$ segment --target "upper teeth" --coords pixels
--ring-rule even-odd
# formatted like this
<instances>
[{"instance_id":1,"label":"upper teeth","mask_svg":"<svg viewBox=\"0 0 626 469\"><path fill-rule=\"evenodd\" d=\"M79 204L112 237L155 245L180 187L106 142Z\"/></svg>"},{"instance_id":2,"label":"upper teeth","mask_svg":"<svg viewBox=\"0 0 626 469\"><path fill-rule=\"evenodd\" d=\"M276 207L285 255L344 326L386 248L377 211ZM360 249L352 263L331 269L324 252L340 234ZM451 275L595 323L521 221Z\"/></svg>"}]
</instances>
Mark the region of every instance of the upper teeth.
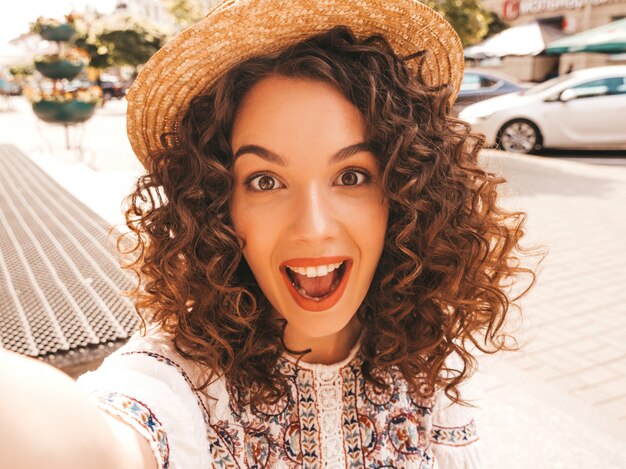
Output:
<instances>
[{"instance_id":1,"label":"upper teeth","mask_svg":"<svg viewBox=\"0 0 626 469\"><path fill-rule=\"evenodd\" d=\"M331 272L340 267L343 261L338 263L325 265L305 267L297 267L287 266L288 268L297 273L309 277L313 277L324 276Z\"/></svg>"}]
</instances>

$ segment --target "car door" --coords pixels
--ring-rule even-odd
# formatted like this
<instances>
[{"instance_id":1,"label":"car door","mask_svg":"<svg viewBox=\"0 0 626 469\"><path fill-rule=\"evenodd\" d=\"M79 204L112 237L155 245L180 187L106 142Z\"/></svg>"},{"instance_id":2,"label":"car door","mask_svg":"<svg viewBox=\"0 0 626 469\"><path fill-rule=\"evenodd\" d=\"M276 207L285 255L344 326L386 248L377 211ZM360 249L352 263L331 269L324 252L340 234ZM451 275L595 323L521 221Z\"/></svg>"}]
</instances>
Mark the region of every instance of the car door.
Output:
<instances>
[{"instance_id":1,"label":"car door","mask_svg":"<svg viewBox=\"0 0 626 469\"><path fill-rule=\"evenodd\" d=\"M574 147L597 147L620 146L626 145L626 76L611 76L597 79L591 79L574 85L568 88L574 92L574 98L565 102L553 102L551 119L553 124L557 129L557 134L551 143L556 146L560 145Z\"/></svg>"}]
</instances>

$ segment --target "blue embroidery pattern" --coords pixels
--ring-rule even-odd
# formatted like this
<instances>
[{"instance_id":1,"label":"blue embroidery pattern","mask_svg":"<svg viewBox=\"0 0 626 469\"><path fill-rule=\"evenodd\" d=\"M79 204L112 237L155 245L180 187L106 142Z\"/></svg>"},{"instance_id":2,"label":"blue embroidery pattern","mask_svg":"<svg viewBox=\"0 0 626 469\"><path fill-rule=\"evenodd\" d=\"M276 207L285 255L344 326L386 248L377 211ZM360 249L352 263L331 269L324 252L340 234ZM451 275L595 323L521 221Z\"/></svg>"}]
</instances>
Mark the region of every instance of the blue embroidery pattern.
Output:
<instances>
[{"instance_id":1,"label":"blue embroidery pattern","mask_svg":"<svg viewBox=\"0 0 626 469\"><path fill-rule=\"evenodd\" d=\"M141 433L148 437L151 442L152 447L158 451L157 460L160 468L167 469L169 466L169 446L167 436L161 424L148 407L148 406L137 400L128 396L117 393L96 393L95 396L100 407L113 415L118 417L141 431Z\"/></svg>"},{"instance_id":2,"label":"blue embroidery pattern","mask_svg":"<svg viewBox=\"0 0 626 469\"><path fill-rule=\"evenodd\" d=\"M475 421L472 419L467 425L459 427L445 427L433 425L432 442L436 444L440 444L450 446L464 446L475 442L479 439Z\"/></svg>"},{"instance_id":3,"label":"blue embroidery pattern","mask_svg":"<svg viewBox=\"0 0 626 469\"><path fill-rule=\"evenodd\" d=\"M320 468L320 457L319 424L315 402L316 398L313 374L307 370L299 370L298 377L298 413L300 425L300 443L302 454L302 466L312 469Z\"/></svg>"},{"instance_id":4,"label":"blue embroidery pattern","mask_svg":"<svg viewBox=\"0 0 626 469\"><path fill-rule=\"evenodd\" d=\"M343 410L342 421L344 440L344 451L347 467L356 469L363 466L363 458L364 456L362 447L360 421L358 412L357 393L357 379L355 369L347 367L341 371L343 385L342 386Z\"/></svg>"},{"instance_id":5,"label":"blue embroidery pattern","mask_svg":"<svg viewBox=\"0 0 626 469\"><path fill-rule=\"evenodd\" d=\"M198 403L202 410L203 417L207 428L207 437L214 466L220 468L236 468L240 466L236 463L238 451L241 446L235 430L228 430L228 422L217 422L217 424L211 424L208 410L203 399L198 392L194 391ZM144 355L176 368L192 390L195 389L192 381L182 367L177 363L169 358L154 352L142 350L137 350L122 353L122 355Z\"/></svg>"}]
</instances>

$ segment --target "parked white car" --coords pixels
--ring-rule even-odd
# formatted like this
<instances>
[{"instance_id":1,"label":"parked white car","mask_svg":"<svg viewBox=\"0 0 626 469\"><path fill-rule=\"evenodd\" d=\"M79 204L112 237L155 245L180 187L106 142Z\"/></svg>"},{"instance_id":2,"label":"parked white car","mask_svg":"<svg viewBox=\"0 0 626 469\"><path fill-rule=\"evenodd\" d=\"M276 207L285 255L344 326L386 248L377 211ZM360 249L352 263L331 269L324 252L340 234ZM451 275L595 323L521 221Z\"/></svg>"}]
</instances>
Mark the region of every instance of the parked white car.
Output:
<instances>
[{"instance_id":1,"label":"parked white car","mask_svg":"<svg viewBox=\"0 0 626 469\"><path fill-rule=\"evenodd\" d=\"M626 149L626 66L619 65L586 69L560 76L525 90L493 98L468 106L460 112L459 117L471 124L474 131L482 133L486 136L486 146L498 145L505 151L529 153L544 147L575 149Z\"/></svg>"}]
</instances>

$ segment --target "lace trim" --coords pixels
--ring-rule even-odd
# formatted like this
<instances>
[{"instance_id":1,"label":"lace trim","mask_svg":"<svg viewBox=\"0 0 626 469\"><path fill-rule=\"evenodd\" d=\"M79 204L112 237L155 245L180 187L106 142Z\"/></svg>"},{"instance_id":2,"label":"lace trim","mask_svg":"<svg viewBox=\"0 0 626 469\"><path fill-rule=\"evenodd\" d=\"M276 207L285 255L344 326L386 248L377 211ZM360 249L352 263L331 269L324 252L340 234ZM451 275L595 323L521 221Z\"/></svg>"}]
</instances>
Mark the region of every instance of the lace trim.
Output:
<instances>
[{"instance_id":1,"label":"lace trim","mask_svg":"<svg viewBox=\"0 0 626 469\"><path fill-rule=\"evenodd\" d=\"M321 452L323 456L324 466L332 468L345 467L346 464L342 446L338 443L344 440L342 425L342 379L340 374L332 370L318 370L314 372L314 377L317 393L317 404L318 416L320 424L320 434Z\"/></svg>"}]
</instances>

